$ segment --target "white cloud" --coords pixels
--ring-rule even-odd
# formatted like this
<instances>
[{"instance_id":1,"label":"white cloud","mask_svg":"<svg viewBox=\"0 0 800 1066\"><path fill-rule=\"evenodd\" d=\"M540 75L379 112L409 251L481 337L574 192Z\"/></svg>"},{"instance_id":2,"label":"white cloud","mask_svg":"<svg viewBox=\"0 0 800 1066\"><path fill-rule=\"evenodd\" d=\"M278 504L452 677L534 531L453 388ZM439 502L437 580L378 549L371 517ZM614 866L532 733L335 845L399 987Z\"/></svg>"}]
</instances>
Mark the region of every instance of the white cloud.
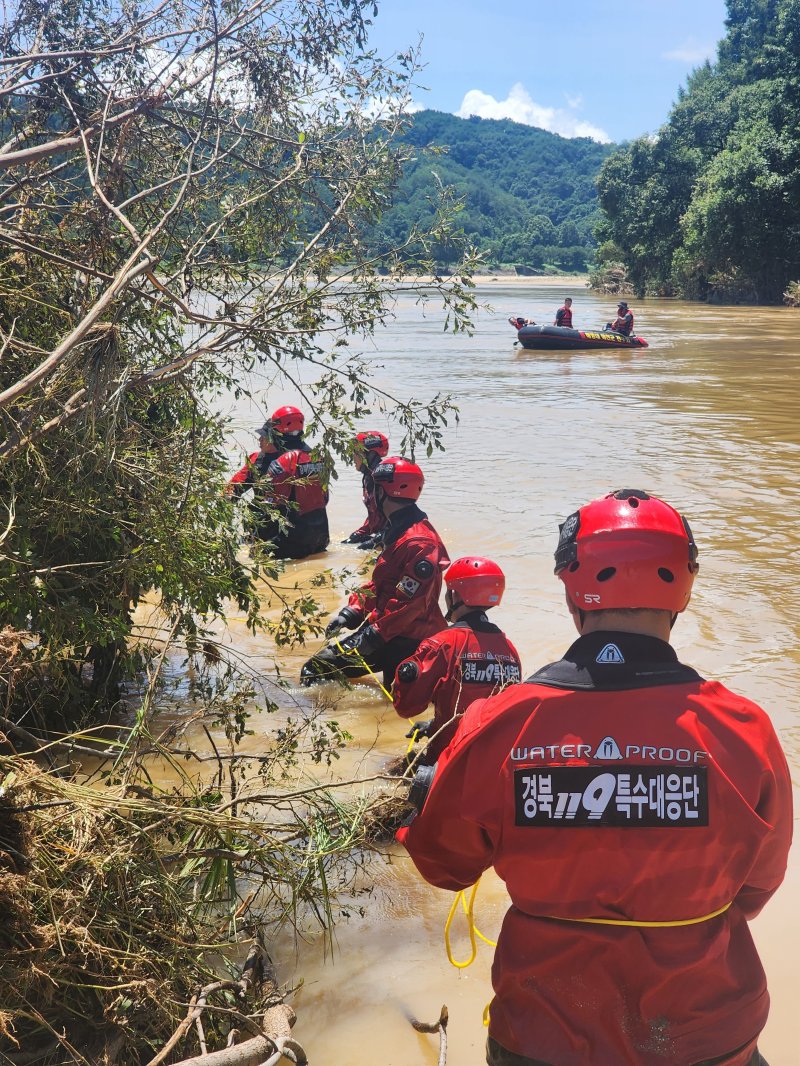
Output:
<instances>
[{"instance_id":1,"label":"white cloud","mask_svg":"<svg viewBox=\"0 0 800 1066\"><path fill-rule=\"evenodd\" d=\"M406 95L401 97L370 97L361 108L361 112L367 119L377 119L388 118L401 112L405 114L412 114L425 109L425 105L416 102L410 96Z\"/></svg>"},{"instance_id":2,"label":"white cloud","mask_svg":"<svg viewBox=\"0 0 800 1066\"><path fill-rule=\"evenodd\" d=\"M662 58L673 61L696 64L703 63L706 59L714 59L716 44L705 44L698 42L695 38L690 36L674 49L662 53Z\"/></svg>"},{"instance_id":3,"label":"white cloud","mask_svg":"<svg viewBox=\"0 0 800 1066\"><path fill-rule=\"evenodd\" d=\"M477 89L473 89L467 92L456 115L465 118L475 115L484 118L501 119L506 118L520 123L545 129L567 138L587 137L606 144L611 140L604 130L581 119L573 112L580 102L567 99L571 110L548 107L536 103L521 83L515 83L505 100L497 100L492 96Z\"/></svg>"}]
</instances>

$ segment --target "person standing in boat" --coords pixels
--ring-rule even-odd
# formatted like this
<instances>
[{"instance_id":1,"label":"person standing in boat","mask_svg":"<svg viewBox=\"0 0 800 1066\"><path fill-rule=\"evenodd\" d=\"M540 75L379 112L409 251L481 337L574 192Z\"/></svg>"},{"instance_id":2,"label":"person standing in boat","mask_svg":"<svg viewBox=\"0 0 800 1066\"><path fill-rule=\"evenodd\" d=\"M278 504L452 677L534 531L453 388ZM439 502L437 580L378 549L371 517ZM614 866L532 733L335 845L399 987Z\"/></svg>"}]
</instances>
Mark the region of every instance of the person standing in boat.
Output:
<instances>
[{"instance_id":1,"label":"person standing in boat","mask_svg":"<svg viewBox=\"0 0 800 1066\"><path fill-rule=\"evenodd\" d=\"M633 335L634 322L634 318L633 314L630 310L626 301L620 301L617 307L617 317L605 327L628 337Z\"/></svg>"},{"instance_id":2,"label":"person standing in boat","mask_svg":"<svg viewBox=\"0 0 800 1066\"><path fill-rule=\"evenodd\" d=\"M572 328L572 298L565 298L563 306L556 311L555 319L552 325L567 328Z\"/></svg>"},{"instance_id":3,"label":"person standing in boat","mask_svg":"<svg viewBox=\"0 0 800 1066\"><path fill-rule=\"evenodd\" d=\"M784 879L792 831L792 787L786 760L770 719L760 707L680 663L669 641L672 625L689 601L698 566L696 545L687 521L668 504L641 491L625 489L586 505L563 521L554 560L579 637L562 659L496 696L471 704L460 721L456 736L439 760L420 813L397 833L423 877L437 887L458 891L471 885L492 865L506 884L512 905L504 917L493 966L487 1062L492 1066L602 1066L625 1063L640 1066L764 1066L756 1044L770 1009L766 979L748 926Z\"/></svg>"},{"instance_id":4,"label":"person standing in boat","mask_svg":"<svg viewBox=\"0 0 800 1066\"><path fill-rule=\"evenodd\" d=\"M455 734L458 718L473 701L488 697L521 680L521 666L518 652L497 625L490 623L485 612L500 604L505 588L505 576L497 563L483 557L469 556L455 560L444 574L446 617L452 625L423 641L412 656L401 662L397 670L392 691L395 710L402 719L423 713L432 702L435 716L429 721L415 724L407 736L416 739L429 738L429 743L417 763L432 766Z\"/></svg>"},{"instance_id":5,"label":"person standing in boat","mask_svg":"<svg viewBox=\"0 0 800 1066\"><path fill-rule=\"evenodd\" d=\"M443 572L450 562L445 546L424 512L417 505L425 480L420 466L402 457L384 458L372 471L375 500L387 520L382 550L374 566L371 580L351 595L348 602L331 620L325 630L326 638L336 638L341 629L356 629L355 633L325 647L303 665L300 676L301 683L308 686L321 682L356 677L382 669L386 687L392 684L398 664L414 652L422 640L445 628L446 622L439 606Z\"/></svg>"}]
</instances>

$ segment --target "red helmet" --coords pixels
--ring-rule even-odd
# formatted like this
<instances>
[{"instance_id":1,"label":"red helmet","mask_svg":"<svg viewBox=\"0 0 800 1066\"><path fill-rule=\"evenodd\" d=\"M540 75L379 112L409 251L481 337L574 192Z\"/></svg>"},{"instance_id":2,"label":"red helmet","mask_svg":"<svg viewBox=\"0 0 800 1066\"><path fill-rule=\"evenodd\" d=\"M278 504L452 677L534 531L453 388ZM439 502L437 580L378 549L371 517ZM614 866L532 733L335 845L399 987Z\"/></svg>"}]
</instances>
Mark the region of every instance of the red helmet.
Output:
<instances>
[{"instance_id":1,"label":"red helmet","mask_svg":"<svg viewBox=\"0 0 800 1066\"><path fill-rule=\"evenodd\" d=\"M274 431L280 434L297 434L301 433L304 427L304 415L299 409L293 406L282 406L274 411L270 418L270 422Z\"/></svg>"},{"instance_id":2,"label":"red helmet","mask_svg":"<svg viewBox=\"0 0 800 1066\"><path fill-rule=\"evenodd\" d=\"M366 431L357 434L356 439L355 461L357 468L360 468L363 460L363 453L372 453L373 458L385 457L389 450L389 440L385 435L377 431Z\"/></svg>"},{"instance_id":3,"label":"red helmet","mask_svg":"<svg viewBox=\"0 0 800 1066\"><path fill-rule=\"evenodd\" d=\"M565 584L570 599L577 608L586 611L621 608L639 608L667 610L674 614L683 611L688 603L695 576L699 569L696 546L688 523L677 511L665 502L642 491L625 489L593 501L568 517L560 527L560 536L555 555L555 572Z\"/></svg>"},{"instance_id":4,"label":"red helmet","mask_svg":"<svg viewBox=\"0 0 800 1066\"><path fill-rule=\"evenodd\" d=\"M494 562L486 558L470 556L460 558L454 561L444 574L444 580L448 588L456 592L464 604L471 607L491 607L500 604L505 588L505 576L500 567Z\"/></svg>"},{"instance_id":5,"label":"red helmet","mask_svg":"<svg viewBox=\"0 0 800 1066\"><path fill-rule=\"evenodd\" d=\"M386 458L371 472L376 486L380 486L389 498L415 500L419 498L424 484L424 476L422 470L414 463L404 458L395 456Z\"/></svg>"}]
</instances>

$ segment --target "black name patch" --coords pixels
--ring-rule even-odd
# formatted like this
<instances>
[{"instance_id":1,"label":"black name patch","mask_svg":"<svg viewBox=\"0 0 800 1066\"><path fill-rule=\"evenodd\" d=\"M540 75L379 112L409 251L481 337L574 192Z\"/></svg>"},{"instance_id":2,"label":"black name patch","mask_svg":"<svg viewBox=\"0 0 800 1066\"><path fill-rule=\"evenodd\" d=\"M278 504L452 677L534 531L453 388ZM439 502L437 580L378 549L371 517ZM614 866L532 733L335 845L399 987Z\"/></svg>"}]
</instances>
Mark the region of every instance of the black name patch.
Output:
<instances>
[{"instance_id":1,"label":"black name patch","mask_svg":"<svg viewBox=\"0 0 800 1066\"><path fill-rule=\"evenodd\" d=\"M521 678L520 668L516 663L492 657L472 654L468 657L462 657L460 661L462 682L469 684L488 684L499 686L519 682Z\"/></svg>"},{"instance_id":2,"label":"black name patch","mask_svg":"<svg viewBox=\"0 0 800 1066\"><path fill-rule=\"evenodd\" d=\"M541 769L523 768L514 771L515 821L516 826L658 828L708 826L707 768L624 766L609 768L578 766L558 766Z\"/></svg>"}]
</instances>

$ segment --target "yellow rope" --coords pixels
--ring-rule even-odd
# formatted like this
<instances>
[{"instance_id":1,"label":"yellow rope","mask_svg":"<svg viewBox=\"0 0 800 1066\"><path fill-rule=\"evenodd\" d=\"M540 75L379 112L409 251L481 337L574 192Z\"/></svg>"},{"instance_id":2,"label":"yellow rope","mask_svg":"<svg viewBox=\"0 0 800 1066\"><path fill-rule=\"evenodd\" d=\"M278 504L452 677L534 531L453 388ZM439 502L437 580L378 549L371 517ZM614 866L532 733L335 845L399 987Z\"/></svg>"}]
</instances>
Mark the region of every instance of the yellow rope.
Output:
<instances>
[{"instance_id":1,"label":"yellow rope","mask_svg":"<svg viewBox=\"0 0 800 1066\"><path fill-rule=\"evenodd\" d=\"M468 912L466 900L463 892L458 894L461 898L462 908L470 921L476 935L480 939L489 946L494 948L497 946L497 942L490 940L480 932L474 920L474 916ZM474 885L473 898L477 890L480 880Z\"/></svg>"},{"instance_id":2,"label":"yellow rope","mask_svg":"<svg viewBox=\"0 0 800 1066\"><path fill-rule=\"evenodd\" d=\"M382 683L361 654L356 648L348 649L344 649L339 640L333 641L342 655L355 657L363 665L367 673L374 679L389 702L394 703L390 693Z\"/></svg>"},{"instance_id":3,"label":"yellow rope","mask_svg":"<svg viewBox=\"0 0 800 1066\"><path fill-rule=\"evenodd\" d=\"M458 892L454 899L445 924L444 937L448 959L454 967L462 969L471 965L477 954L476 936L491 947L496 947L497 943L484 936L476 926L474 918L474 903L480 879L471 888L468 901L464 891ZM575 918L552 915L540 916L553 920L624 927L649 928L667 928L694 925L710 920L726 912L732 904L730 902L706 915L690 919L663 921L641 921L622 919L584 918ZM466 961L460 962L454 959L450 941L450 931L459 903L467 919L471 948L471 955Z\"/></svg>"},{"instance_id":4,"label":"yellow rope","mask_svg":"<svg viewBox=\"0 0 800 1066\"><path fill-rule=\"evenodd\" d=\"M341 654L353 656L362 664L369 675L374 679L389 702L393 704L393 699L391 694L386 688L357 649L344 649L339 640L333 641ZM406 753L406 757L411 754L416 740L416 733L412 733ZM412 720L410 725L414 726L415 724Z\"/></svg>"},{"instance_id":5,"label":"yellow rope","mask_svg":"<svg viewBox=\"0 0 800 1066\"><path fill-rule=\"evenodd\" d=\"M468 919L468 925L471 947L471 955L466 961L460 962L453 957L450 941L450 928L460 901L463 901L464 892L459 892L455 897L445 924L444 937L448 959L453 966L459 969L464 969L471 965L477 955L477 946L475 938L474 922L472 916L474 901L479 881L473 885L470 893L468 905L463 905Z\"/></svg>"},{"instance_id":6,"label":"yellow rope","mask_svg":"<svg viewBox=\"0 0 800 1066\"><path fill-rule=\"evenodd\" d=\"M649 928L659 928L688 926L701 923L712 919L722 914L730 908L732 902L728 902L723 906L706 915L690 919L666 921L639 921L619 919L584 918L575 918L559 916L543 916L554 920L585 923L615 926Z\"/></svg>"},{"instance_id":7,"label":"yellow rope","mask_svg":"<svg viewBox=\"0 0 800 1066\"><path fill-rule=\"evenodd\" d=\"M416 740L416 724L412 720L411 724L414 728L410 738L408 748L407 746L406 756L411 754L415 744Z\"/></svg>"},{"instance_id":8,"label":"yellow rope","mask_svg":"<svg viewBox=\"0 0 800 1066\"><path fill-rule=\"evenodd\" d=\"M473 963L477 954L476 936L493 948L498 944L484 936L478 929L474 920L474 903L478 887L480 883L480 878L471 888L468 900L464 891L458 892L453 901L445 925L444 935L446 950L449 962L458 969L465 969ZM559 916L541 916L554 920L614 926L646 928L667 928L694 925L710 920L726 912L732 904L730 902L706 915L691 919L664 921L639 921L620 919L582 918L570 918ZM464 961L457 961L453 956L450 940L450 931L459 903L466 915L470 940L471 950L469 958ZM483 1010L483 1026L488 1027L490 1019L490 1002Z\"/></svg>"}]
</instances>

